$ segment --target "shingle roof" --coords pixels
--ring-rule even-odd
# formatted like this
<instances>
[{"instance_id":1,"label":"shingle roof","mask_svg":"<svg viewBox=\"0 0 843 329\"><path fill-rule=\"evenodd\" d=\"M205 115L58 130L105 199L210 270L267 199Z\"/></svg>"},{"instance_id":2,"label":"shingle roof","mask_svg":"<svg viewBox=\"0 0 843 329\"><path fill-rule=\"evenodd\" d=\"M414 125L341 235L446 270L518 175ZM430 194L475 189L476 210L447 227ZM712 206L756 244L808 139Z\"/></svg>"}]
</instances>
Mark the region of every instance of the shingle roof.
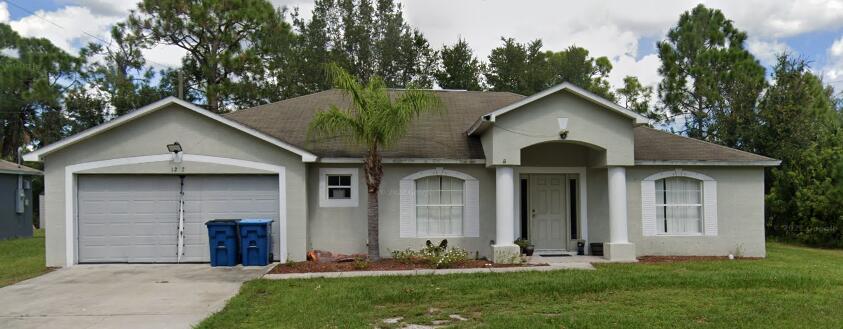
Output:
<instances>
[{"instance_id":1,"label":"shingle roof","mask_svg":"<svg viewBox=\"0 0 843 329\"><path fill-rule=\"evenodd\" d=\"M485 158L479 137L467 136L466 132L479 117L523 99L522 95L506 92L454 91L434 91L441 101L444 109L441 113L427 113L412 122L405 137L396 144L382 152L384 158L416 158L464 160ZM319 140L308 140L307 129L315 112L327 109L331 105L348 106L349 99L342 90L334 89L229 113L226 117L322 157L346 157L359 158L365 156L364 148L353 144L341 137L327 138ZM758 155L645 127L635 127L635 161L690 161L769 162L777 160ZM394 94L401 91L389 91Z\"/></svg>"},{"instance_id":2,"label":"shingle roof","mask_svg":"<svg viewBox=\"0 0 843 329\"><path fill-rule=\"evenodd\" d=\"M441 101L444 110L439 113L427 113L412 121L404 138L394 145L382 152L384 157L401 158L475 159L484 159L479 137L466 137L466 131L478 117L523 98L524 96L507 92L451 91L434 91ZM308 141L307 130L312 117L318 111L328 109L329 105L348 106L350 100L343 91L334 89L230 113L225 116L231 119L314 153L321 157L363 157L365 149L338 137L315 141ZM401 91L389 91L394 94Z\"/></svg>"},{"instance_id":3,"label":"shingle roof","mask_svg":"<svg viewBox=\"0 0 843 329\"><path fill-rule=\"evenodd\" d=\"M719 145L662 131L647 127L635 127L634 132L635 144L634 156L636 161L727 161L734 162L777 161L771 158Z\"/></svg>"},{"instance_id":4,"label":"shingle roof","mask_svg":"<svg viewBox=\"0 0 843 329\"><path fill-rule=\"evenodd\" d=\"M19 166L15 163L3 160L0 160L0 173L7 174L13 174L36 175L41 175L42 172L36 169L24 166Z\"/></svg>"}]
</instances>

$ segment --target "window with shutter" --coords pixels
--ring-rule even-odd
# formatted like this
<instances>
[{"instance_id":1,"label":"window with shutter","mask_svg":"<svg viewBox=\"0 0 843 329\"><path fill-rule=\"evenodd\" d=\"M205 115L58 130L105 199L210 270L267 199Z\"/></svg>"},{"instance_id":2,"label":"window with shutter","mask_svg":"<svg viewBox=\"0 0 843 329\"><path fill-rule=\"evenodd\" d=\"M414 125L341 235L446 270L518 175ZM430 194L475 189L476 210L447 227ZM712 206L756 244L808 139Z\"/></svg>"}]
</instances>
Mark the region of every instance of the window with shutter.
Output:
<instances>
[{"instance_id":1,"label":"window with shutter","mask_svg":"<svg viewBox=\"0 0 843 329\"><path fill-rule=\"evenodd\" d=\"M642 232L644 236L669 235L706 235L713 236L717 235L716 181L711 177L698 173L677 169L651 175L643 180L641 184L642 202Z\"/></svg>"}]
</instances>

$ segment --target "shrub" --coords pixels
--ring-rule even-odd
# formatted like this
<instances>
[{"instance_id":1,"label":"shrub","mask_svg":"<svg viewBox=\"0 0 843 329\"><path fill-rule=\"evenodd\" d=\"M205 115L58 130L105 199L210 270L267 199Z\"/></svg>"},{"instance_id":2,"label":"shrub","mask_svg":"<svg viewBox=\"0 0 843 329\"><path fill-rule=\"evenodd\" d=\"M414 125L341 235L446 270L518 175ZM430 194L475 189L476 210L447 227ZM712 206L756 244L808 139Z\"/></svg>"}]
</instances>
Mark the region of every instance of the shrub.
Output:
<instances>
[{"instance_id":1,"label":"shrub","mask_svg":"<svg viewBox=\"0 0 843 329\"><path fill-rule=\"evenodd\" d=\"M392 258L397 261L404 264L410 264L415 262L418 258L418 253L415 251L408 248L404 250L395 250L391 251Z\"/></svg>"},{"instance_id":2,"label":"shrub","mask_svg":"<svg viewBox=\"0 0 843 329\"><path fill-rule=\"evenodd\" d=\"M428 240L425 247L418 251L410 249L400 250L391 250L392 258L397 261L404 264L427 264L436 268L448 268L468 260L468 251L460 248L447 248L447 241L443 240L439 245L434 245Z\"/></svg>"},{"instance_id":3,"label":"shrub","mask_svg":"<svg viewBox=\"0 0 843 329\"><path fill-rule=\"evenodd\" d=\"M437 269L442 268L449 268L455 265L463 262L467 260L468 256L468 251L460 248L453 248L448 249L443 252L441 252L436 255L429 258L429 262Z\"/></svg>"},{"instance_id":4,"label":"shrub","mask_svg":"<svg viewBox=\"0 0 843 329\"><path fill-rule=\"evenodd\" d=\"M357 270L364 270L368 269L370 264L369 264L368 260L361 258L356 258L353 263L353 268Z\"/></svg>"}]
</instances>

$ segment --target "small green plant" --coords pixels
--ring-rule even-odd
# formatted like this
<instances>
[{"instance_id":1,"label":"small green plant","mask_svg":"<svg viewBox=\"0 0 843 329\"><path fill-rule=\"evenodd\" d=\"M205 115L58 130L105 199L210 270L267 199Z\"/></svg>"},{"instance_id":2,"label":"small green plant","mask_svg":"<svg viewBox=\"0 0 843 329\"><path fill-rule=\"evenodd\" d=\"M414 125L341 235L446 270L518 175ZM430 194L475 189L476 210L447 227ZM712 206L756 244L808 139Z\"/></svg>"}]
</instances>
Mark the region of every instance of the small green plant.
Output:
<instances>
[{"instance_id":1,"label":"small green plant","mask_svg":"<svg viewBox=\"0 0 843 329\"><path fill-rule=\"evenodd\" d=\"M408 248L404 250L395 250L391 251L392 258L397 261L404 264L411 264L415 262L418 258L418 252Z\"/></svg>"},{"instance_id":2,"label":"small green plant","mask_svg":"<svg viewBox=\"0 0 843 329\"><path fill-rule=\"evenodd\" d=\"M449 268L454 266L467 260L468 258L468 251L460 248L456 248L452 247L452 248L446 250L430 258L429 261L434 267L438 269L445 268Z\"/></svg>"},{"instance_id":3,"label":"small green plant","mask_svg":"<svg viewBox=\"0 0 843 329\"><path fill-rule=\"evenodd\" d=\"M365 270L369 268L370 264L368 260L363 258L356 258L353 263L353 268L356 270Z\"/></svg>"},{"instance_id":4,"label":"small green plant","mask_svg":"<svg viewBox=\"0 0 843 329\"><path fill-rule=\"evenodd\" d=\"M392 258L397 261L404 264L427 264L436 268L448 268L465 261L468 260L469 252L461 248L447 247L447 240L444 240L438 244L434 244L428 240L425 247L418 251L410 249L400 250L391 250Z\"/></svg>"}]
</instances>

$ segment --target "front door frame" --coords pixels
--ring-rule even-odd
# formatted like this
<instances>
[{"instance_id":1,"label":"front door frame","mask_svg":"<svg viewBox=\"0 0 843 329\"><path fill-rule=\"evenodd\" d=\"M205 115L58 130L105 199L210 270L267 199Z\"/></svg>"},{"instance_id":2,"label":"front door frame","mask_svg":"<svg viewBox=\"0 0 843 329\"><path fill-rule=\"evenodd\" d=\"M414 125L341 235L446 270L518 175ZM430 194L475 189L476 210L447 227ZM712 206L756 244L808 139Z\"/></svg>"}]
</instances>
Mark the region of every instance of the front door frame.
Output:
<instances>
[{"instance_id":1,"label":"front door frame","mask_svg":"<svg viewBox=\"0 0 843 329\"><path fill-rule=\"evenodd\" d=\"M520 180L522 174L578 174L579 194L578 200L579 202L578 214L579 220L578 226L580 231L578 237L585 242L586 250L585 250L588 255L588 227L587 204L587 167L515 167L515 172L514 177L519 180L519 184L515 184L515 212L516 218L520 218L522 206L528 207L521 204ZM521 236L520 220L515 223L515 237ZM570 241L570 231L567 234L566 247Z\"/></svg>"}]
</instances>

